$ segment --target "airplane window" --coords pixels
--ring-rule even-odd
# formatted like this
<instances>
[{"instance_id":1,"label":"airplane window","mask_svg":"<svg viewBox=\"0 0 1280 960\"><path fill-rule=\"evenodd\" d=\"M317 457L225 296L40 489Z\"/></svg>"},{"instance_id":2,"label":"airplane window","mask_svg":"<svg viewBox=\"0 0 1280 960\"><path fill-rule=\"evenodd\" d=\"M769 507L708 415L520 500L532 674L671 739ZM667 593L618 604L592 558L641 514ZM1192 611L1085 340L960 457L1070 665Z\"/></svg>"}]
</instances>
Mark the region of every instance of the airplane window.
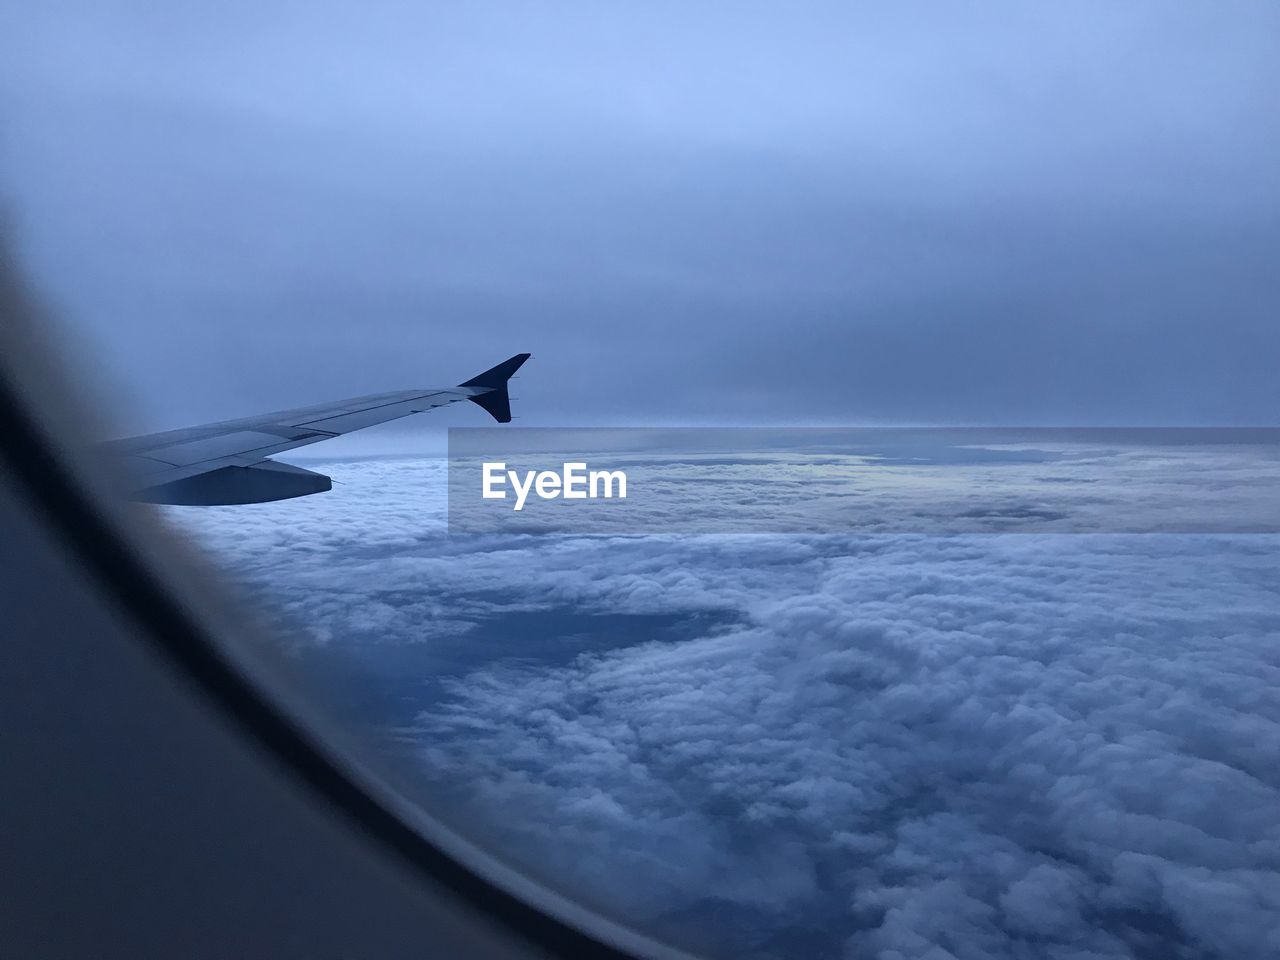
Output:
<instances>
[{"instance_id":1,"label":"airplane window","mask_svg":"<svg viewBox=\"0 0 1280 960\"><path fill-rule=\"evenodd\" d=\"M1280 243L1279 9L1243 3L874 8L838 4L603 7L227 4L156 7L69 2L11 13L3 59L7 238L75 382L67 388L130 523L163 529L236 603L241 629L216 631L237 664L368 781L555 898L650 938L634 949L733 958L1273 957L1280 954L1280 380L1274 253Z\"/></svg>"}]
</instances>

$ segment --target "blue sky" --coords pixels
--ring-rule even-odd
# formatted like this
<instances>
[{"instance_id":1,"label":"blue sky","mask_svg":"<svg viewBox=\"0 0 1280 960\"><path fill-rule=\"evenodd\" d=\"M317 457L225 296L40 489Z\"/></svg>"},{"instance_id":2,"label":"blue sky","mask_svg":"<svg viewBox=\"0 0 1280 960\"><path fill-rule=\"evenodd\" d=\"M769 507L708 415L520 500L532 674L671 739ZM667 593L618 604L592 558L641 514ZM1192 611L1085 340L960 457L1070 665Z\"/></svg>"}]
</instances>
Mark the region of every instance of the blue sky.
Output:
<instances>
[{"instance_id":1,"label":"blue sky","mask_svg":"<svg viewBox=\"0 0 1280 960\"><path fill-rule=\"evenodd\" d=\"M1280 394L1275 253L1280 247L1280 9L1260 3L915 4L856 8L846 4L413 4L53 2L6 10L0 64L4 201L25 262L87 363L113 381L129 427L166 427L384 389L459 380L520 349L536 354L519 389L526 423L1275 423Z\"/></svg>"}]
</instances>

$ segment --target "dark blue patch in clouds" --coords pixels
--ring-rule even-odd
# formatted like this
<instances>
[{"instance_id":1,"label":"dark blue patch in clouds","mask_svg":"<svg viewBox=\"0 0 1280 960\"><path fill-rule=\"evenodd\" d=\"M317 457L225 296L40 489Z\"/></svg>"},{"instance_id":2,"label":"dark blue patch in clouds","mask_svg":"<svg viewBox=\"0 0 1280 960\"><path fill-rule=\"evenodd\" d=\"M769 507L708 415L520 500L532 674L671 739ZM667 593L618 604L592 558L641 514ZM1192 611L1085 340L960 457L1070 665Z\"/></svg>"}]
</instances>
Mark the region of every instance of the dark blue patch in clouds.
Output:
<instances>
[{"instance_id":1,"label":"dark blue patch in clouds","mask_svg":"<svg viewBox=\"0 0 1280 960\"><path fill-rule=\"evenodd\" d=\"M297 665L327 708L351 722L392 727L403 725L447 695L447 686L482 665L491 668L516 670L563 666L581 653L598 653L646 643L677 642L723 630L738 619L733 612L655 613L637 614L590 612L566 608L513 610L478 620L473 626L453 634L437 635L427 642L375 642L353 646L344 644L306 645L296 651ZM519 595L484 597L497 608L520 601ZM274 602L268 593L259 598L268 605Z\"/></svg>"}]
</instances>

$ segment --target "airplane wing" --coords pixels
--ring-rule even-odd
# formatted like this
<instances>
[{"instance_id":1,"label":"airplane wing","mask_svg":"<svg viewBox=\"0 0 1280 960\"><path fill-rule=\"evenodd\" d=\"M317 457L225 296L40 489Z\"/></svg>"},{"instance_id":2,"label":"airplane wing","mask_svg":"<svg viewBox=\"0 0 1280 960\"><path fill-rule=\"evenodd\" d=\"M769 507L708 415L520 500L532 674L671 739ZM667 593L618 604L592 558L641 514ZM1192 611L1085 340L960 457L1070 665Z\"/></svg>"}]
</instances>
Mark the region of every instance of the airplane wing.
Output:
<instances>
[{"instance_id":1,"label":"airplane wing","mask_svg":"<svg viewBox=\"0 0 1280 960\"><path fill-rule=\"evenodd\" d=\"M235 420L112 441L104 445L110 453L122 459L136 482L130 498L147 502L192 505L222 505L266 502L328 491L332 487L328 476L268 458L278 453L463 400L475 402L503 424L511 420L507 381L531 355L523 352L457 386L384 393Z\"/></svg>"}]
</instances>

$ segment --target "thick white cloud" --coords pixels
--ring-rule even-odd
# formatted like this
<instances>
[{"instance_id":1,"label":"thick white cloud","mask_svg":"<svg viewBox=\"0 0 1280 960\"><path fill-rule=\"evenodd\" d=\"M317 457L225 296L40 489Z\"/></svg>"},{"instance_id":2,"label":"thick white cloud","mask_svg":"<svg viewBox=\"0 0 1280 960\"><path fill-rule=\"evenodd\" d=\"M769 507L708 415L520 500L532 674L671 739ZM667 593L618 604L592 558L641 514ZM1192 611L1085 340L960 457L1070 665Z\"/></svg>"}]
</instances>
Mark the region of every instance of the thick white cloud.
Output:
<instances>
[{"instance_id":1,"label":"thick white cloud","mask_svg":"<svg viewBox=\"0 0 1280 960\"><path fill-rule=\"evenodd\" d=\"M447 695L424 706L411 731L426 772L488 842L570 890L695 945L717 944L728 955L810 955L818 949L887 958L1280 956L1280 542L1273 536L760 537L592 539L444 537L437 462L331 465L336 478L358 474L360 491L249 510L177 511L247 580L330 642L349 646L432 642L518 612L571 609L608 614L722 614L696 636L546 657L557 637L530 637L527 661L493 660L480 643L471 666L447 682Z\"/></svg>"}]
</instances>

